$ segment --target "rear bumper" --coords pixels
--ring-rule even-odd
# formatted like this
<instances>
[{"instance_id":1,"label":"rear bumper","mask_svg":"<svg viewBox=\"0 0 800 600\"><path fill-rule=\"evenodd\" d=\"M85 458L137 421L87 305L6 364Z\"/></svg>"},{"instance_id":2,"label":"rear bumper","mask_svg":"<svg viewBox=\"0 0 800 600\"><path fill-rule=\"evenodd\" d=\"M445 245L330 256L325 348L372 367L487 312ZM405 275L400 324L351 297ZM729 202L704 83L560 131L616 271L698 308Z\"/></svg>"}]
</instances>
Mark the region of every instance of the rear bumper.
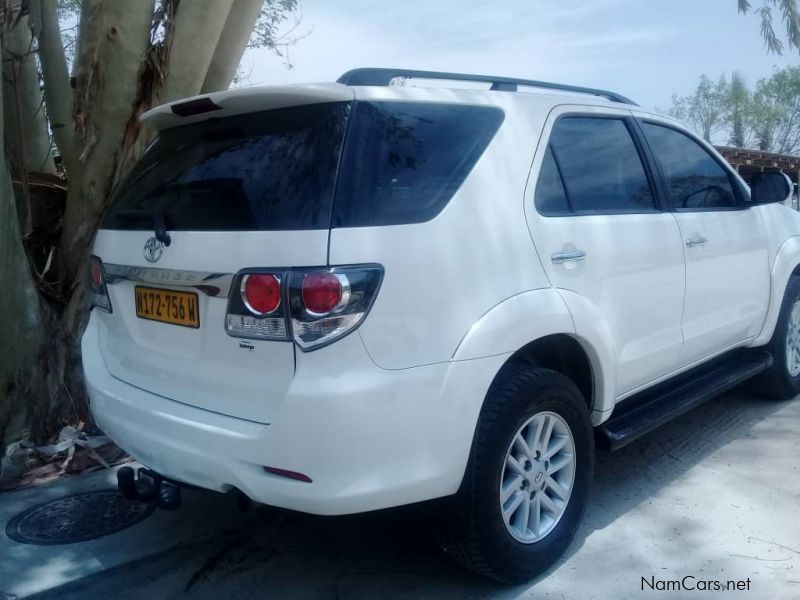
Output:
<instances>
[{"instance_id":1,"label":"rear bumper","mask_svg":"<svg viewBox=\"0 0 800 600\"><path fill-rule=\"evenodd\" d=\"M298 354L297 370L293 382L267 426L182 404L130 385L110 375L101 356L97 324L92 318L82 340L83 364L92 413L99 427L132 456L161 474L183 482L222 492L237 488L258 502L318 514L350 514L416 502L456 493L462 479L480 406L493 376L506 357L494 357L393 371L378 368L369 358L358 335L350 335L330 347L308 354ZM313 483L300 482L264 472L263 465L304 473Z\"/></svg>"}]
</instances>

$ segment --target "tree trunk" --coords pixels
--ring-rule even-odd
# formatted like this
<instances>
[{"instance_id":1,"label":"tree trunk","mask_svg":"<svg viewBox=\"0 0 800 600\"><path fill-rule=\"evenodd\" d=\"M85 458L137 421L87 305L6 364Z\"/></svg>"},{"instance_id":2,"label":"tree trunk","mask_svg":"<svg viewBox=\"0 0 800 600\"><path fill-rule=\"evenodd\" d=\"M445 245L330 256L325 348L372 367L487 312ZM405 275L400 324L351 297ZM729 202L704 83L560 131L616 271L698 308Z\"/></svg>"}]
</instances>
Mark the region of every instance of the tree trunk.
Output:
<instances>
[{"instance_id":1,"label":"tree trunk","mask_svg":"<svg viewBox=\"0 0 800 600\"><path fill-rule=\"evenodd\" d=\"M78 175L73 119L73 96L57 11L57 0L30 0L31 23L38 42L38 50L42 73L47 111L56 146L60 153L64 167L69 177L77 179Z\"/></svg>"},{"instance_id":2,"label":"tree trunk","mask_svg":"<svg viewBox=\"0 0 800 600\"><path fill-rule=\"evenodd\" d=\"M81 28L76 56L75 134L80 178L70 183L59 253L62 280L73 281L79 268L85 265L89 247L114 183L117 163L126 130L136 109L134 103L138 90L138 76L142 60L149 45L153 8L151 2L107 2L103 0L83 0L81 7Z\"/></svg>"},{"instance_id":3,"label":"tree trunk","mask_svg":"<svg viewBox=\"0 0 800 600\"><path fill-rule=\"evenodd\" d=\"M40 89L33 39L27 16L22 16L11 30L6 32L3 52L4 100L4 115L7 150L13 158L15 170L54 173L55 167L50 150L50 141L42 96Z\"/></svg>"},{"instance_id":4,"label":"tree trunk","mask_svg":"<svg viewBox=\"0 0 800 600\"><path fill-rule=\"evenodd\" d=\"M19 437L22 425L26 420L28 394L31 390L25 384L31 381L32 366L36 363L44 337L40 312L40 303L22 243L11 180L4 153L0 151L0 279L6 283L0 287L0 435L1 449L8 442ZM2 139L4 119L0 118L0 139ZM0 90L0 107L4 106Z\"/></svg>"},{"instance_id":5,"label":"tree trunk","mask_svg":"<svg viewBox=\"0 0 800 600\"><path fill-rule=\"evenodd\" d=\"M157 94L158 104L167 103L182 98L199 94L201 90L213 57L231 11L232 0L182 0L178 6L167 64L167 74L163 87Z\"/></svg>"},{"instance_id":6,"label":"tree trunk","mask_svg":"<svg viewBox=\"0 0 800 600\"><path fill-rule=\"evenodd\" d=\"M202 94L210 92L227 89L233 80L259 15L264 5L264 0L234 0L233 4L216 48L210 65L201 89Z\"/></svg>"},{"instance_id":7,"label":"tree trunk","mask_svg":"<svg viewBox=\"0 0 800 600\"><path fill-rule=\"evenodd\" d=\"M49 343L37 376L42 379L46 397L32 407L31 421L40 437L59 425L59 415L72 413L75 418L83 418L86 405L80 367L80 339L87 317L87 259L93 236L104 210L117 174L117 164L132 114L136 111L135 101L142 59L150 43L150 30L153 14L153 4L144 1L128 2L97 0L82 0L79 42L76 54L76 92L74 104L74 141L76 154L70 179L65 213L58 251L62 304L55 313L44 317Z\"/></svg>"}]
</instances>

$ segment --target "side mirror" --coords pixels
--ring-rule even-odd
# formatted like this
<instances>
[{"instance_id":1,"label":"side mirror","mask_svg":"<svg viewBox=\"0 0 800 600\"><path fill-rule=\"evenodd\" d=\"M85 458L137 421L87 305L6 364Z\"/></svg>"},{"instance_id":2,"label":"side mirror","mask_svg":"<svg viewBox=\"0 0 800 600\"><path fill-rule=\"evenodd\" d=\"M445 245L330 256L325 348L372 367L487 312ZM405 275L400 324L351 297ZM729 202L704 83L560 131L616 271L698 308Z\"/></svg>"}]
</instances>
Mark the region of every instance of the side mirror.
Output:
<instances>
[{"instance_id":1,"label":"side mirror","mask_svg":"<svg viewBox=\"0 0 800 600\"><path fill-rule=\"evenodd\" d=\"M794 185L790 178L786 174L779 172L761 172L753 175L750 185L751 191L751 196L749 204L756 205L774 203L782 203L790 199L793 191Z\"/></svg>"}]
</instances>

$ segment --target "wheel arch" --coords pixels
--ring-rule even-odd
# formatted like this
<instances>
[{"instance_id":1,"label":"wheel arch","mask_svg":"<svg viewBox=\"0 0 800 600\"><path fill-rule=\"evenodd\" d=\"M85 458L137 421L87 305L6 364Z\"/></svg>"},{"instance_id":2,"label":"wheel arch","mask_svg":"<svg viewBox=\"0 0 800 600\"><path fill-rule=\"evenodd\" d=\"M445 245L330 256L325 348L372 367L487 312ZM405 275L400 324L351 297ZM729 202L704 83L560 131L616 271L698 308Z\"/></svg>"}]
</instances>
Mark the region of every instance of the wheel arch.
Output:
<instances>
[{"instance_id":1,"label":"wheel arch","mask_svg":"<svg viewBox=\"0 0 800 600\"><path fill-rule=\"evenodd\" d=\"M587 400L593 422L596 426L609 416L614 403L616 378L614 345L607 322L598 309L586 298L573 292L551 288L543 288L522 293L507 299L489 310L470 329L453 354L453 361L467 360L490 356L508 355L505 362L523 360L561 372L572 379ZM496 378L503 364L491 379Z\"/></svg>"},{"instance_id":2,"label":"wheel arch","mask_svg":"<svg viewBox=\"0 0 800 600\"><path fill-rule=\"evenodd\" d=\"M595 394L594 379L594 372L597 366L593 366L589 355L575 336L564 333L557 333L544 336L530 342L520 348L510 356L495 376L495 380L501 376L502 371L510 365L522 363L534 367L546 368L560 373L570 379L580 391L586 402L589 410L593 407Z\"/></svg>"},{"instance_id":3,"label":"wheel arch","mask_svg":"<svg viewBox=\"0 0 800 600\"><path fill-rule=\"evenodd\" d=\"M455 405L454 397L464 398L463 392L466 387L471 388L468 405L463 405L461 414L469 428L469 437L464 435L461 448L463 465L461 483L463 487L474 442L474 435L492 385L506 368L521 361L560 372L572 380L584 396L592 423L595 427L609 417L613 405L616 379L614 348L607 323L598 309L585 298L572 292L545 288L516 295L498 304L482 316L462 339L452 357L449 376L443 388L448 403ZM485 360L491 371L482 373L471 366L474 360Z\"/></svg>"},{"instance_id":4,"label":"wheel arch","mask_svg":"<svg viewBox=\"0 0 800 600\"><path fill-rule=\"evenodd\" d=\"M761 330L751 344L753 346L759 346L767 344L771 339L775 329L788 283L791 277L800 276L800 236L792 236L784 241L778 250L770 272L770 292L768 308L764 323Z\"/></svg>"}]
</instances>

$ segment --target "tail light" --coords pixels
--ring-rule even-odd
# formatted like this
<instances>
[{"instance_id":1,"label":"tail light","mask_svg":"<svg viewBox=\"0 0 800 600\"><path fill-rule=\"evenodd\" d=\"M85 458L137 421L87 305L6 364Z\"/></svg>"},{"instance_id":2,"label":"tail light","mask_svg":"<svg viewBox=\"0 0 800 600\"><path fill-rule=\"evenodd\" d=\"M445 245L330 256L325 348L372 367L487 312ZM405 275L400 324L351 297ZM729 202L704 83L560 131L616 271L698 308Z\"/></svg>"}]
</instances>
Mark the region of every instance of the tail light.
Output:
<instances>
[{"instance_id":1,"label":"tail light","mask_svg":"<svg viewBox=\"0 0 800 600\"><path fill-rule=\"evenodd\" d=\"M281 283L284 277L283 272L250 269L239 274L234 289L238 289L240 293L230 293L225 325L226 331L230 336L252 339L285 341L289 339L288 335L287 320L282 307L283 292Z\"/></svg>"},{"instance_id":2,"label":"tail light","mask_svg":"<svg viewBox=\"0 0 800 600\"><path fill-rule=\"evenodd\" d=\"M349 281L346 275L327 272L317 272L304 274L301 285L301 294L303 305L308 314L314 316L323 316L335 311L342 301L346 303L349 298Z\"/></svg>"},{"instance_id":3,"label":"tail light","mask_svg":"<svg viewBox=\"0 0 800 600\"><path fill-rule=\"evenodd\" d=\"M111 314L112 308L106 285L104 269L100 258L94 255L89 258L90 284L90 306L99 308Z\"/></svg>"},{"instance_id":4,"label":"tail light","mask_svg":"<svg viewBox=\"0 0 800 600\"><path fill-rule=\"evenodd\" d=\"M319 269L294 269L285 271L249 269L236 276L239 293L230 296L226 318L226 332L233 337L267 340L292 340L304 351L310 351L327 345L356 329L367 315L376 297L383 275L383 268L377 264Z\"/></svg>"},{"instance_id":5,"label":"tail light","mask_svg":"<svg viewBox=\"0 0 800 600\"><path fill-rule=\"evenodd\" d=\"M241 292L243 302L250 312L257 316L262 316L274 313L280 305L281 301L281 289L279 276L272 274L249 274L242 277Z\"/></svg>"}]
</instances>

